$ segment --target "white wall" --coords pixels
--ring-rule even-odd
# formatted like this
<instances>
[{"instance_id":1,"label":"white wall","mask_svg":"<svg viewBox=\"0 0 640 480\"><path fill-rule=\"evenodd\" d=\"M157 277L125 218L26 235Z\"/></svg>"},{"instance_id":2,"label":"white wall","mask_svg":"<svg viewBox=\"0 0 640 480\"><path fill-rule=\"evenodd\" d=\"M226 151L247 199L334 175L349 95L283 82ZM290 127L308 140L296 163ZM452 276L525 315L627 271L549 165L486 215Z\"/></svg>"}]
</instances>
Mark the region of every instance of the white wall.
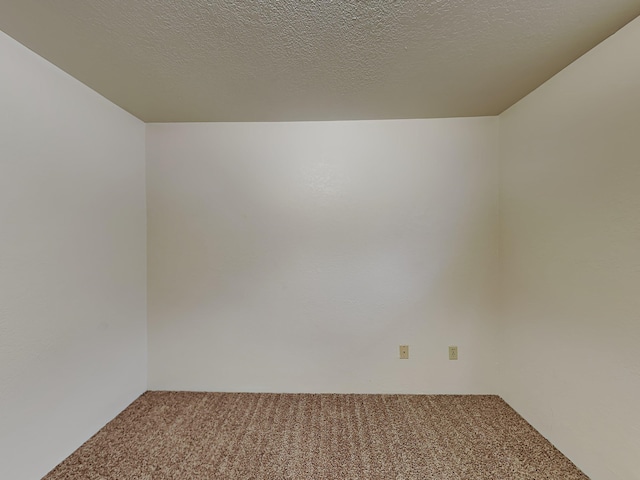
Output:
<instances>
[{"instance_id":1,"label":"white wall","mask_svg":"<svg viewBox=\"0 0 640 480\"><path fill-rule=\"evenodd\" d=\"M640 19L637 19L500 116L502 155L502 246L504 319L499 340L501 357L501 396L594 479L620 480L640 479L640 245L640 61Z\"/></svg>"},{"instance_id":2,"label":"white wall","mask_svg":"<svg viewBox=\"0 0 640 480\"><path fill-rule=\"evenodd\" d=\"M16 480L39 479L146 389L146 332L144 124L123 111L0 32L0 242L0 478Z\"/></svg>"},{"instance_id":3,"label":"white wall","mask_svg":"<svg viewBox=\"0 0 640 480\"><path fill-rule=\"evenodd\" d=\"M494 292L497 221L497 118L340 122L213 124L151 124L147 126L147 165L149 232L149 380L151 389L312 392L487 392L485 358L490 332L487 327ZM398 360L398 345L410 344L410 360ZM460 361L449 361L447 346L459 345Z\"/></svg>"}]
</instances>

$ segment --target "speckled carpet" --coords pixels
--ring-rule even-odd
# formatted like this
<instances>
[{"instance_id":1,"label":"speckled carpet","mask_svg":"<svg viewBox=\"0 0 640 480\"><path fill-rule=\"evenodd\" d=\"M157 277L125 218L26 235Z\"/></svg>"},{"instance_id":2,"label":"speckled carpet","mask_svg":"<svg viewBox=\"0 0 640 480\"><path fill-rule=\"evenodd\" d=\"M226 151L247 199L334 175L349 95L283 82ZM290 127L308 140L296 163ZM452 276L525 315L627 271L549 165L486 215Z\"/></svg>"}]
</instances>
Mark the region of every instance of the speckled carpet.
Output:
<instances>
[{"instance_id":1,"label":"speckled carpet","mask_svg":"<svg viewBox=\"0 0 640 480\"><path fill-rule=\"evenodd\" d=\"M44 478L48 480L94 480L315 479L416 479L451 480L550 479L557 480L588 479L577 468L502 400L496 396L345 395L321 394L243 394L176 392L147 392L138 399Z\"/></svg>"}]
</instances>

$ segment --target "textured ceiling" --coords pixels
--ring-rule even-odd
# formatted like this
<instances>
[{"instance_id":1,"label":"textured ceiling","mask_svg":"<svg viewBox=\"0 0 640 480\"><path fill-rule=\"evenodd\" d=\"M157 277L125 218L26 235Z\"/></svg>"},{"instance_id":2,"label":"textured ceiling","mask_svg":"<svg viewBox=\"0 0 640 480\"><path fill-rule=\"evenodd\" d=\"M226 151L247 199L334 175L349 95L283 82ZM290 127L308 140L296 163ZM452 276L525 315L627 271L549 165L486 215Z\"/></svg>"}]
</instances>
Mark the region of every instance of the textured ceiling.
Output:
<instances>
[{"instance_id":1,"label":"textured ceiling","mask_svg":"<svg viewBox=\"0 0 640 480\"><path fill-rule=\"evenodd\" d=\"M640 14L640 0L154 0L0 0L0 29L143 120L150 122L181 121L253 121L415 118L491 115L500 113L592 47Z\"/></svg>"}]
</instances>

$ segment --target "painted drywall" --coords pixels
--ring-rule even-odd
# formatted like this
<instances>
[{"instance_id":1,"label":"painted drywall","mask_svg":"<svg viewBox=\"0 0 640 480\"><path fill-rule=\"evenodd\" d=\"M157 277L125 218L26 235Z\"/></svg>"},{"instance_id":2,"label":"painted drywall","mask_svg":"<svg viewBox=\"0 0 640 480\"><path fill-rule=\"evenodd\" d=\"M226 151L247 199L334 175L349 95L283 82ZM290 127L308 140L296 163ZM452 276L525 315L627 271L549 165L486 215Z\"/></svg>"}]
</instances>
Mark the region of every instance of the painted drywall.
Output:
<instances>
[{"instance_id":1,"label":"painted drywall","mask_svg":"<svg viewBox=\"0 0 640 480\"><path fill-rule=\"evenodd\" d=\"M146 389L146 268L144 124L0 32L0 232L0 479L31 480L42 477Z\"/></svg>"},{"instance_id":2,"label":"painted drywall","mask_svg":"<svg viewBox=\"0 0 640 480\"><path fill-rule=\"evenodd\" d=\"M640 479L640 294L640 78L638 51L640 41L640 19L637 19L500 116L502 160L501 229L502 296L505 312L500 330L500 395L594 479L621 480Z\"/></svg>"},{"instance_id":3,"label":"painted drywall","mask_svg":"<svg viewBox=\"0 0 640 480\"><path fill-rule=\"evenodd\" d=\"M495 118L385 121L265 123L147 124L149 339L149 385L151 389L301 392L372 392L487 393L486 358L491 331L487 327L494 297L497 224L497 122ZM448 361L448 345L459 346L459 361ZM410 344L410 359L399 360L398 346Z\"/></svg>"}]
</instances>

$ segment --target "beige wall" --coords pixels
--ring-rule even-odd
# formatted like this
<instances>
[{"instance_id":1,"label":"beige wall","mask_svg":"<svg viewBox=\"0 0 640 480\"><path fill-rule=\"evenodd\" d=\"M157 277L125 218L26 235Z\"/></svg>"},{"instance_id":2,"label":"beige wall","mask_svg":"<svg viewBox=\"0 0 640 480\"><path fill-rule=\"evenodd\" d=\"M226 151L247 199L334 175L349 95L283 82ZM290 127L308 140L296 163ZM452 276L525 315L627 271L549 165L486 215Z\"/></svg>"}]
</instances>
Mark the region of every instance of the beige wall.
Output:
<instances>
[{"instance_id":1,"label":"beige wall","mask_svg":"<svg viewBox=\"0 0 640 480\"><path fill-rule=\"evenodd\" d=\"M497 118L435 120L214 124L151 124L147 126L147 175L149 216L149 388L228 391L477 393L490 391L486 380L490 309L495 282L495 248L497 229ZM398 345L410 344L410 360L398 360ZM460 360L448 361L448 345L459 345Z\"/></svg>"},{"instance_id":2,"label":"beige wall","mask_svg":"<svg viewBox=\"0 0 640 480\"><path fill-rule=\"evenodd\" d=\"M144 124L0 32L0 231L0 479L37 479L46 473L105 424L146 388L146 332Z\"/></svg>"},{"instance_id":3,"label":"beige wall","mask_svg":"<svg viewBox=\"0 0 640 480\"><path fill-rule=\"evenodd\" d=\"M499 394L594 479L619 480L640 479L640 235L640 19L636 20L500 116L502 158L501 233L502 293L504 312L499 339L500 367Z\"/></svg>"}]
</instances>

